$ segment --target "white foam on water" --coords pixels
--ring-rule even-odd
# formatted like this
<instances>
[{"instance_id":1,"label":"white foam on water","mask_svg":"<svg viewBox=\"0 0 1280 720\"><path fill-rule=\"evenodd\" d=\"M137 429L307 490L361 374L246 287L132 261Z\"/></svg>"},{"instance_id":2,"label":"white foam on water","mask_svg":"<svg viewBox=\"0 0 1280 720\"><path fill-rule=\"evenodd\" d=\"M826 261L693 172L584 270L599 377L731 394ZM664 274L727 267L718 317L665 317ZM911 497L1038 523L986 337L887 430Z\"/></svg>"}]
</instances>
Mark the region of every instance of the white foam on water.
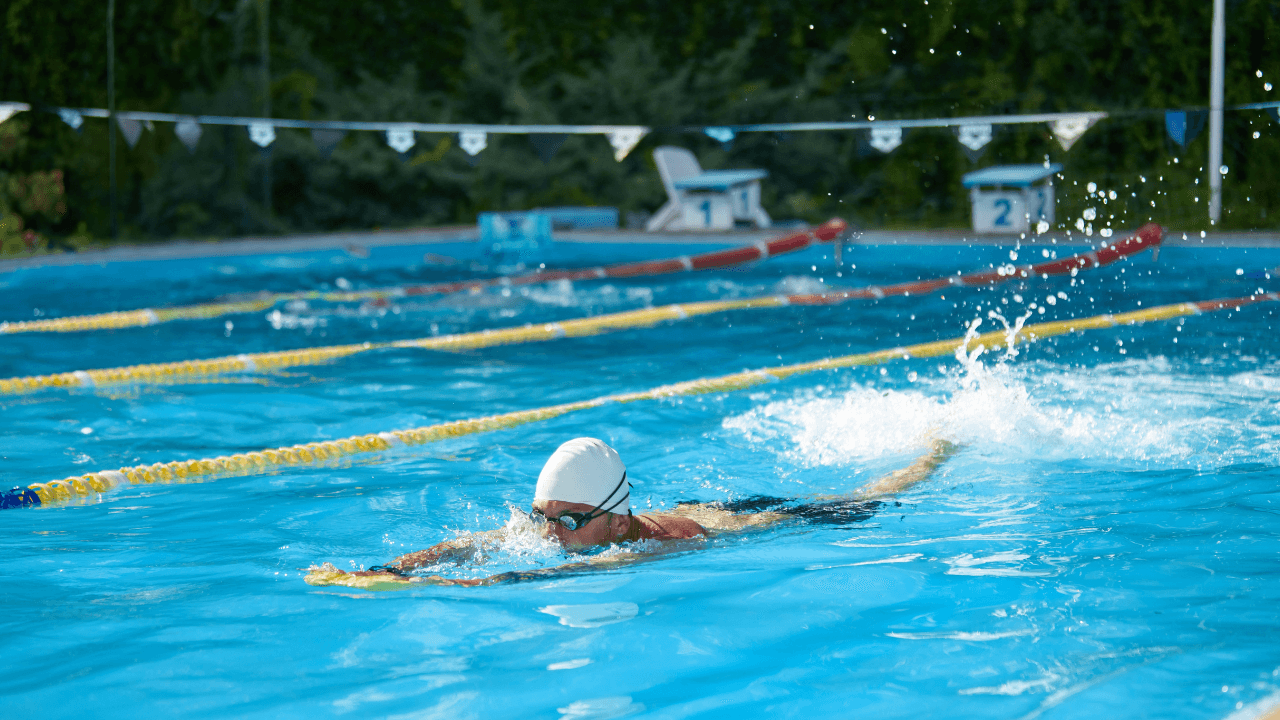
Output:
<instances>
[{"instance_id":1,"label":"white foam on water","mask_svg":"<svg viewBox=\"0 0 1280 720\"><path fill-rule=\"evenodd\" d=\"M574 605L554 605L538 608L539 612L559 617L559 624L577 628L592 628L630 620L638 615L638 605L630 602L613 602L609 603Z\"/></svg>"},{"instance_id":2,"label":"white foam on water","mask_svg":"<svg viewBox=\"0 0 1280 720\"><path fill-rule=\"evenodd\" d=\"M939 366L944 373L921 378L906 388L883 389L854 381L842 393L818 388L792 398L770 402L725 420L722 426L745 435L752 443L771 448L790 463L803 467L859 465L881 457L918 453L931 433L958 442L989 459L1022 462L1027 460L1116 459L1128 466L1194 468L1244 462L1275 462L1280 459L1280 404L1274 396L1278 383L1271 368L1225 376L1207 374L1195 367L1176 366L1165 358L1129 359L1088 368L1075 368L1042 361L1012 363L1017 353L1006 353L993 366L982 363L978 352ZM906 369L897 369L894 377L906 375Z\"/></svg>"},{"instance_id":3,"label":"white foam on water","mask_svg":"<svg viewBox=\"0 0 1280 720\"><path fill-rule=\"evenodd\" d=\"M660 551L665 546L654 541L642 541L599 548L588 548L584 554L568 551L546 531L546 525L534 521L526 510L510 504L508 520L497 533L461 531L455 533L454 539L472 543L479 552L460 567L450 562L423 568L422 574L442 574L448 576L479 577L512 570L525 570L548 567L585 560L589 557L608 557ZM598 588L586 586L568 591L587 592L604 592L626 583L622 581ZM575 583L577 579L566 579L545 587Z\"/></svg>"},{"instance_id":4,"label":"white foam on water","mask_svg":"<svg viewBox=\"0 0 1280 720\"><path fill-rule=\"evenodd\" d=\"M644 711L646 705L633 702L630 696L616 696L574 701L565 707L556 708L564 720L575 719L584 720L588 718L596 720L602 720L606 718L617 718Z\"/></svg>"}]
</instances>

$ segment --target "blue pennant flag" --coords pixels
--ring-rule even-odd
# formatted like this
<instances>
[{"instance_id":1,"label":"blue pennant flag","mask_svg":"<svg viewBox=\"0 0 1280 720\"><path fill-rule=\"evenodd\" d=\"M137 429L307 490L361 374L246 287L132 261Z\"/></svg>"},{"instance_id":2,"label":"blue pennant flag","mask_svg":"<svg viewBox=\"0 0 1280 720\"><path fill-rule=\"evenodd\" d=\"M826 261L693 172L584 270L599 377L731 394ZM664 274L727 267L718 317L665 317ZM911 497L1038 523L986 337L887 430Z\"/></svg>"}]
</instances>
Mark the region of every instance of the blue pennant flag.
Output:
<instances>
[{"instance_id":1,"label":"blue pennant flag","mask_svg":"<svg viewBox=\"0 0 1280 720\"><path fill-rule=\"evenodd\" d=\"M1185 147L1201 132L1207 119L1208 111L1166 111L1165 115L1166 129L1171 139L1180 146Z\"/></svg>"}]
</instances>

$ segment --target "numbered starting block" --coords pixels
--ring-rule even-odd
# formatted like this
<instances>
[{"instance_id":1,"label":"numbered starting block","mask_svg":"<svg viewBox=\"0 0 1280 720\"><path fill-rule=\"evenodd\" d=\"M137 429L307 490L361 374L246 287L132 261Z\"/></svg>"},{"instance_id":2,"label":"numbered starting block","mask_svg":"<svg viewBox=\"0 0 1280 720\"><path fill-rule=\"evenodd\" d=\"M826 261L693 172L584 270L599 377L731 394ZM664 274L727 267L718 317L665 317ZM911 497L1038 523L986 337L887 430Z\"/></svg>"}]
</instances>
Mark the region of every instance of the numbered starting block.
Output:
<instances>
[{"instance_id":1,"label":"numbered starting block","mask_svg":"<svg viewBox=\"0 0 1280 720\"><path fill-rule=\"evenodd\" d=\"M516 267L529 266L541 261L552 244L552 218L549 213L537 212L490 212L478 214L478 222L482 252L494 265Z\"/></svg>"},{"instance_id":2,"label":"numbered starting block","mask_svg":"<svg viewBox=\"0 0 1280 720\"><path fill-rule=\"evenodd\" d=\"M1055 197L1052 179L1054 174L1062 170L1061 164L1037 165L1017 165L995 166L966 174L962 178L962 186L969 189L972 206L973 229L980 233L1014 233L1031 232L1040 221L1052 226L1054 222Z\"/></svg>"},{"instance_id":3,"label":"numbered starting block","mask_svg":"<svg viewBox=\"0 0 1280 720\"><path fill-rule=\"evenodd\" d=\"M665 146L656 149L652 155L668 195L668 202L647 222L647 231L727 230L742 225L765 228L771 225L770 217L760 204L760 181L769 173L759 169L703 171L695 156L684 148Z\"/></svg>"}]
</instances>

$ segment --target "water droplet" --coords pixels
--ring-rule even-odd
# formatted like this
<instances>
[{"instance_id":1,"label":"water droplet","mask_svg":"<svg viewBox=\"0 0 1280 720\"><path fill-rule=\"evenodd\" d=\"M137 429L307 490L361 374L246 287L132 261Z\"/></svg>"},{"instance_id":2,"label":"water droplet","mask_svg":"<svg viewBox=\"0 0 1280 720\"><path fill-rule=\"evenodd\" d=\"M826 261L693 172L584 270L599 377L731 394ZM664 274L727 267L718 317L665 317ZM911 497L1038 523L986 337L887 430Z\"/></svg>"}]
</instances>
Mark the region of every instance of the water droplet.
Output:
<instances>
[{"instance_id":1,"label":"water droplet","mask_svg":"<svg viewBox=\"0 0 1280 720\"><path fill-rule=\"evenodd\" d=\"M1088 193L1093 194L1097 189L1097 185L1093 182L1088 182L1086 188Z\"/></svg>"}]
</instances>

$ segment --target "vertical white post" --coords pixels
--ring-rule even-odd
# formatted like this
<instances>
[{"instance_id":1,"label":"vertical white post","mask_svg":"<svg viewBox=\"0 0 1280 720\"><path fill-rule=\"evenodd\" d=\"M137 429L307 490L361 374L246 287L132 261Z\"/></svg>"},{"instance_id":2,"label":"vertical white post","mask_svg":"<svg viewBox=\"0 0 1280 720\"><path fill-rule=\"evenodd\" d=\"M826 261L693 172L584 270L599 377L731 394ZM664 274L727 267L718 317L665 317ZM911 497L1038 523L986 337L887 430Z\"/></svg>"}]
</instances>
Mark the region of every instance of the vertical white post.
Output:
<instances>
[{"instance_id":1,"label":"vertical white post","mask_svg":"<svg viewBox=\"0 0 1280 720\"><path fill-rule=\"evenodd\" d=\"M1212 226L1219 222L1221 213L1221 193L1223 176L1221 172L1222 160L1224 89L1225 39L1225 0L1214 0L1211 39L1211 60L1208 173L1209 191L1209 219Z\"/></svg>"}]
</instances>

